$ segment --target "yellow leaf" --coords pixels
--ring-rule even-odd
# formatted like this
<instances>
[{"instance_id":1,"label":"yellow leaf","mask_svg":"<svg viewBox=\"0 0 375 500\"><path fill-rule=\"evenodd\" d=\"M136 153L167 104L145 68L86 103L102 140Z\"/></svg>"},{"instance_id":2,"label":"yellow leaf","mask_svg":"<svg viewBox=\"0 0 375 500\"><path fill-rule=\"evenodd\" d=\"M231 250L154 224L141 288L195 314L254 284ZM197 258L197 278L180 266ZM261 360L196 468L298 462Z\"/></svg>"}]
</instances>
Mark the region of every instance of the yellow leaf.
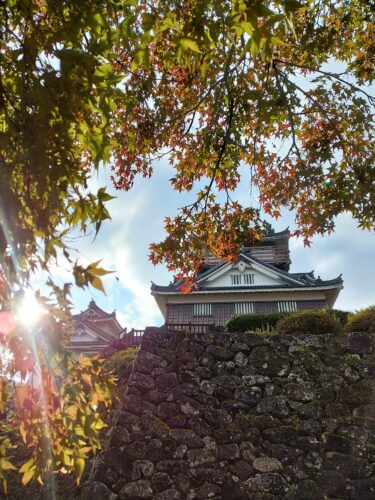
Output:
<instances>
[{"instance_id":1,"label":"yellow leaf","mask_svg":"<svg viewBox=\"0 0 375 500\"><path fill-rule=\"evenodd\" d=\"M277 36L273 36L272 35L271 40L272 45L277 46L284 45L288 45L288 43L282 40L278 37Z\"/></svg>"},{"instance_id":2,"label":"yellow leaf","mask_svg":"<svg viewBox=\"0 0 375 500\"><path fill-rule=\"evenodd\" d=\"M185 51L190 50L194 52L201 53L201 51L199 48L198 44L194 40L187 38L181 38L178 42L181 48Z\"/></svg>"},{"instance_id":3,"label":"yellow leaf","mask_svg":"<svg viewBox=\"0 0 375 500\"><path fill-rule=\"evenodd\" d=\"M77 412L78 410L76 406L74 405L72 405L65 409L66 416L67 415L73 420L75 420L77 416Z\"/></svg>"},{"instance_id":4,"label":"yellow leaf","mask_svg":"<svg viewBox=\"0 0 375 500\"><path fill-rule=\"evenodd\" d=\"M91 375L87 373L83 373L82 376L82 380L87 383L91 388L92 386Z\"/></svg>"},{"instance_id":5,"label":"yellow leaf","mask_svg":"<svg viewBox=\"0 0 375 500\"><path fill-rule=\"evenodd\" d=\"M19 427L19 429L23 442L26 443L26 431L23 423L21 423Z\"/></svg>"},{"instance_id":6,"label":"yellow leaf","mask_svg":"<svg viewBox=\"0 0 375 500\"><path fill-rule=\"evenodd\" d=\"M62 460L64 465L69 466L73 465L72 464L72 460L67 451L66 450L63 454L63 460Z\"/></svg>"},{"instance_id":7,"label":"yellow leaf","mask_svg":"<svg viewBox=\"0 0 375 500\"><path fill-rule=\"evenodd\" d=\"M19 470L20 473L23 473L30 469L34 464L35 463L34 458L32 458L27 461L27 462L23 464Z\"/></svg>"},{"instance_id":8,"label":"yellow leaf","mask_svg":"<svg viewBox=\"0 0 375 500\"><path fill-rule=\"evenodd\" d=\"M92 447L90 446L86 446L81 448L80 448L78 452L79 457L85 459L87 457L87 453L91 452L92 451Z\"/></svg>"},{"instance_id":9,"label":"yellow leaf","mask_svg":"<svg viewBox=\"0 0 375 500\"><path fill-rule=\"evenodd\" d=\"M7 480L4 478L2 478L2 485L4 493L7 494L8 490L7 489Z\"/></svg>"},{"instance_id":10,"label":"yellow leaf","mask_svg":"<svg viewBox=\"0 0 375 500\"><path fill-rule=\"evenodd\" d=\"M36 469L36 467L35 465L32 467L24 473L24 474L21 481L23 485L25 485L29 483L33 477Z\"/></svg>"},{"instance_id":11,"label":"yellow leaf","mask_svg":"<svg viewBox=\"0 0 375 500\"><path fill-rule=\"evenodd\" d=\"M93 277L90 281L90 282L92 286L100 291L102 291L105 295L105 290L102 282L100 278L97 277Z\"/></svg>"},{"instance_id":12,"label":"yellow leaf","mask_svg":"<svg viewBox=\"0 0 375 500\"><path fill-rule=\"evenodd\" d=\"M239 25L243 30L246 33L250 35L254 32L254 28L252 24L251 23L246 21L243 21L239 23Z\"/></svg>"},{"instance_id":13,"label":"yellow leaf","mask_svg":"<svg viewBox=\"0 0 375 500\"><path fill-rule=\"evenodd\" d=\"M0 470L17 470L15 466L8 460L4 458L0 458Z\"/></svg>"},{"instance_id":14,"label":"yellow leaf","mask_svg":"<svg viewBox=\"0 0 375 500\"><path fill-rule=\"evenodd\" d=\"M74 463L74 469L76 477L77 484L78 486L82 477L85 465L85 460L82 458L77 458Z\"/></svg>"},{"instance_id":15,"label":"yellow leaf","mask_svg":"<svg viewBox=\"0 0 375 500\"><path fill-rule=\"evenodd\" d=\"M91 424L91 428L96 430L100 430L109 426L106 424L101 420L97 420Z\"/></svg>"}]
</instances>

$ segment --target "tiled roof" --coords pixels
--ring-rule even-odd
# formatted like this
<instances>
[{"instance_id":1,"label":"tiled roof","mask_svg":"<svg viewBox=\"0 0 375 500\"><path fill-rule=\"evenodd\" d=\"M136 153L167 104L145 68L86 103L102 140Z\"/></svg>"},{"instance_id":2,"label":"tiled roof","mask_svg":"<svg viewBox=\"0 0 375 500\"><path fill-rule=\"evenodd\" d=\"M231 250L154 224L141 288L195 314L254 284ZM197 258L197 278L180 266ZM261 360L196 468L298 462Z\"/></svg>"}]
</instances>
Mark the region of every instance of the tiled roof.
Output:
<instances>
[{"instance_id":1,"label":"tiled roof","mask_svg":"<svg viewBox=\"0 0 375 500\"><path fill-rule=\"evenodd\" d=\"M95 301L92 299L89 303L88 308L80 313L73 315L73 318L78 320L79 319L85 315L89 310L93 310L98 313L101 319L107 318L111 318L115 317L115 311L111 313L107 313L97 305Z\"/></svg>"},{"instance_id":2,"label":"tiled roof","mask_svg":"<svg viewBox=\"0 0 375 500\"><path fill-rule=\"evenodd\" d=\"M270 238L282 236L289 235L290 233L289 227L287 227L287 228L283 230L278 232L274 232L273 230L270 230L265 233L264 238Z\"/></svg>"},{"instance_id":3,"label":"tiled roof","mask_svg":"<svg viewBox=\"0 0 375 500\"><path fill-rule=\"evenodd\" d=\"M335 285L341 285L344 281L339 277L331 280L318 280L314 283L285 284L281 285L266 285L236 286L214 287L208 287L202 286L193 291L199 292L200 291L245 291L266 290L285 289L283 290L299 288L303 289L308 287L309 288L330 286ZM162 286L152 283L151 290L155 292L179 292L179 285L175 286L170 285L166 286Z\"/></svg>"},{"instance_id":4,"label":"tiled roof","mask_svg":"<svg viewBox=\"0 0 375 500\"><path fill-rule=\"evenodd\" d=\"M198 274L197 279L198 280L200 280L208 276L214 272L215 272L226 265L227 265L227 262L225 261L214 265L212 265L207 269L201 273Z\"/></svg>"},{"instance_id":5,"label":"tiled roof","mask_svg":"<svg viewBox=\"0 0 375 500\"><path fill-rule=\"evenodd\" d=\"M336 285L342 285L343 281L341 275L336 278L329 280L321 280L320 277L315 278L313 272L303 273L288 273L271 264L266 263L254 257L251 257L244 253L241 253L240 256L250 262L252 261L271 270L289 282L279 285L274 285L258 286L254 285L248 286L222 287L208 287L204 286L205 279L227 264L226 262L221 263L211 267L204 272L198 275L197 280L197 287L196 291L206 291L210 290L214 291L227 290L254 290L279 289L295 288L318 287ZM160 286L152 283L151 290L157 292L178 292L183 281L179 281L165 286Z\"/></svg>"},{"instance_id":6,"label":"tiled roof","mask_svg":"<svg viewBox=\"0 0 375 500\"><path fill-rule=\"evenodd\" d=\"M311 288L318 287L322 287L334 285L339 285L343 283L342 279L337 278L335 279L323 281L324 280L320 280L320 284L319 282L312 285L304 284L299 284L291 285L293 284L275 285L265 285L237 286L213 287L199 287L198 291L236 291L265 290L269 290L284 289L284 290L300 288L303 289L307 287Z\"/></svg>"},{"instance_id":7,"label":"tiled roof","mask_svg":"<svg viewBox=\"0 0 375 500\"><path fill-rule=\"evenodd\" d=\"M116 337L106 332L95 324L93 321L91 321L80 318L81 319L75 320L75 331L77 331L79 327L83 327L83 329L86 329L91 330L103 339L110 341L112 341L116 339Z\"/></svg>"}]
</instances>

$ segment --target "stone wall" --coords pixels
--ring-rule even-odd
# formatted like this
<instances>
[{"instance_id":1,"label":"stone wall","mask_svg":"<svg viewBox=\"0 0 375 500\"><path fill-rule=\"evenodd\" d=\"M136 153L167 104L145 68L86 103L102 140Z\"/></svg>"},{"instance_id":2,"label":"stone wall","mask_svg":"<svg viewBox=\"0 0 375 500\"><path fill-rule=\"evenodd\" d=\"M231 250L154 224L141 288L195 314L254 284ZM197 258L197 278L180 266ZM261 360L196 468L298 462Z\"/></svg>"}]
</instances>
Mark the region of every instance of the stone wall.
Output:
<instances>
[{"instance_id":1,"label":"stone wall","mask_svg":"<svg viewBox=\"0 0 375 500\"><path fill-rule=\"evenodd\" d=\"M91 499L149 499L162 500L195 499L292 499L316 500L325 498L369 500L375 498L374 458L375 402L375 334L353 334L337 337L331 335L288 337L269 337L253 334L228 334L219 332L203 334L165 333L157 329L147 329L129 383L128 392L111 433L108 447L96 462L86 496Z\"/></svg>"}]
</instances>

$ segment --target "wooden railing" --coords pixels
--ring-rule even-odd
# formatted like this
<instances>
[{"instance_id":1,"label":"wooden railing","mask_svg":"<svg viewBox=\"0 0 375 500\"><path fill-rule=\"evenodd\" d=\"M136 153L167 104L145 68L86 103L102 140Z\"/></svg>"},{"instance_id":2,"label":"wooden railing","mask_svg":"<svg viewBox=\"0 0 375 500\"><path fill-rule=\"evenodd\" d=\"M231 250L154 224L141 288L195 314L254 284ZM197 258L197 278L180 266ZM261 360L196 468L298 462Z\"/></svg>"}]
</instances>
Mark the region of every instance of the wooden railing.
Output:
<instances>
[{"instance_id":1,"label":"wooden railing","mask_svg":"<svg viewBox=\"0 0 375 500\"><path fill-rule=\"evenodd\" d=\"M128 332L123 334L121 338L113 343L107 351L106 350L107 354L111 352L131 347L140 346L145 330L141 329L133 329ZM183 323L166 323L161 329L167 332L184 331L191 333L206 333L208 328L212 328L216 325L212 324L205 324Z\"/></svg>"},{"instance_id":2,"label":"wooden railing","mask_svg":"<svg viewBox=\"0 0 375 500\"><path fill-rule=\"evenodd\" d=\"M131 347L136 346L141 344L142 337L144 333L145 330L137 329L132 329L121 338L121 342L123 343L125 347Z\"/></svg>"},{"instance_id":3,"label":"wooden railing","mask_svg":"<svg viewBox=\"0 0 375 500\"><path fill-rule=\"evenodd\" d=\"M205 324L183 323L167 323L163 326L166 330L171 332L176 331L184 331L192 333L206 333L208 328L212 328L216 325L212 324Z\"/></svg>"}]
</instances>

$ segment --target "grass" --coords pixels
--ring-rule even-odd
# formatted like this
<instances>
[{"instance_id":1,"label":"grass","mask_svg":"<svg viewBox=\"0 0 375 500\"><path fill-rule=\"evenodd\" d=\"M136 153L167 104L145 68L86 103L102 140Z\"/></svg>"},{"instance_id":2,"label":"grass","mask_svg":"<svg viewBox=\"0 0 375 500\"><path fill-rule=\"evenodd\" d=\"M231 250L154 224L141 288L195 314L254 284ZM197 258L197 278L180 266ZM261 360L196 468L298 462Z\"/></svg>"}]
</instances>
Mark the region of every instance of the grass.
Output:
<instances>
[{"instance_id":1,"label":"grass","mask_svg":"<svg viewBox=\"0 0 375 500\"><path fill-rule=\"evenodd\" d=\"M125 363L129 364L133 364L136 358L139 351L139 347L131 347L126 349L119 351L115 353L105 362L105 366L107 370L111 371L115 371L121 367Z\"/></svg>"}]
</instances>

